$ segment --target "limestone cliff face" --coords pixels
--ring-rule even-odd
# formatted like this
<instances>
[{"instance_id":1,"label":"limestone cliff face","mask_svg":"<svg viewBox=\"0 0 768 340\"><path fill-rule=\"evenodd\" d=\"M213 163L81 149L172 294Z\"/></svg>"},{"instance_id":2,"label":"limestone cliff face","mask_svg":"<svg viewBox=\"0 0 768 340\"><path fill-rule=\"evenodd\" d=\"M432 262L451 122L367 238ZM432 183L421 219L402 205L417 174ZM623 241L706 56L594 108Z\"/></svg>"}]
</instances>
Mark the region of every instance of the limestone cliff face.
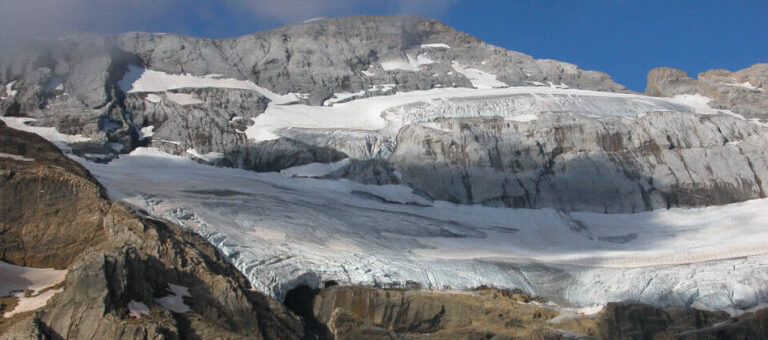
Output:
<instances>
[{"instance_id":1,"label":"limestone cliff face","mask_svg":"<svg viewBox=\"0 0 768 340\"><path fill-rule=\"evenodd\" d=\"M104 190L84 168L66 158L59 149L39 136L7 128L0 121L0 153L21 156L29 160L18 160L0 157L0 260L24 266L40 267L67 268L75 258L92 244L105 240L107 236L102 226L102 219L109 207Z\"/></svg>"},{"instance_id":2,"label":"limestone cliff face","mask_svg":"<svg viewBox=\"0 0 768 340\"><path fill-rule=\"evenodd\" d=\"M570 114L546 114L531 122L513 122L495 118L444 119L438 121L439 129L415 125L403 128L397 136L397 147L389 159L402 174L403 181L437 199L461 203L533 208L552 207L556 209L613 213L636 212L674 206L717 205L765 197L768 183L768 131L754 124L723 115L701 116L671 112L652 112L642 117L629 120L621 118L599 118Z\"/></svg>"},{"instance_id":3,"label":"limestone cliff face","mask_svg":"<svg viewBox=\"0 0 768 340\"><path fill-rule=\"evenodd\" d=\"M209 244L196 234L173 225L144 217L122 204L108 201L101 187L86 170L65 156L54 146L37 136L8 128L0 125L0 194L0 260L21 266L62 268L68 270L62 292L54 296L47 305L33 314L23 313L0 321L0 337L91 338L105 339L122 338L170 339L181 338L239 338L280 339L301 338L301 322L277 302L251 290L248 281ZM173 294L173 286L188 289L188 297L179 297L189 310L168 310L157 300ZM129 303L142 303L148 307L148 313L137 318L130 315Z\"/></svg>"},{"instance_id":4,"label":"limestone cliff face","mask_svg":"<svg viewBox=\"0 0 768 340\"><path fill-rule=\"evenodd\" d=\"M733 72L726 70L718 69L700 73L697 79L692 79L683 71L664 67L651 70L648 75L648 85L646 89L646 94L654 96L670 96L686 94L699 94L711 99L710 106L719 109L730 110L747 118L755 119L765 122L768 117L768 72L768 64L757 64L748 68Z\"/></svg>"},{"instance_id":5,"label":"limestone cliff face","mask_svg":"<svg viewBox=\"0 0 768 340\"><path fill-rule=\"evenodd\" d=\"M606 339L666 339L747 338L763 336L768 313L761 311L731 318L725 312L712 312L686 308L663 308L630 302L612 303L596 315L584 316L546 305L542 299L511 291L483 288L470 292L450 293L400 289L378 289L359 287L333 287L318 291L309 306L317 327L311 330L316 335L339 339L511 339L548 339L571 338Z\"/></svg>"}]
</instances>

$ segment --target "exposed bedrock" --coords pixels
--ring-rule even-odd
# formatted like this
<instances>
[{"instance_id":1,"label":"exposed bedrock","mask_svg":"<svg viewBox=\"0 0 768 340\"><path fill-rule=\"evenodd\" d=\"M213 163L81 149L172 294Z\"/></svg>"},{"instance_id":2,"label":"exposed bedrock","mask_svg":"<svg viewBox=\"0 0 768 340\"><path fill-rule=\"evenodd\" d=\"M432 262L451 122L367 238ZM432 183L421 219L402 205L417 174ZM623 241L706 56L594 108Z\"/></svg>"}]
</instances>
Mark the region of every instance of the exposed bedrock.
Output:
<instances>
[{"instance_id":1,"label":"exposed bedrock","mask_svg":"<svg viewBox=\"0 0 768 340\"><path fill-rule=\"evenodd\" d=\"M314 162L334 162L346 157L343 153L324 147L312 146L299 141L285 138L258 143L248 140L244 132L253 123L251 119L264 112L268 100L257 92L250 90L211 88L186 88L160 93L128 93L126 100L126 109L133 114L133 122L149 135L142 136L147 143L151 137L152 145L166 152L179 155L183 154L212 164L237 167L259 171L278 171L282 169Z\"/></svg>"},{"instance_id":2,"label":"exposed bedrock","mask_svg":"<svg viewBox=\"0 0 768 340\"><path fill-rule=\"evenodd\" d=\"M59 292L34 312L22 312L9 318L0 313L0 338L67 339L116 339L120 338L165 339L193 338L198 339L242 338L257 339L301 339L301 322L277 302L253 290L245 277L220 255L216 248L195 233L172 224L145 217L123 204L108 200L101 186L85 169L64 155L53 145L36 135L11 129L0 123L0 213L0 260L14 265L67 269L67 274Z\"/></svg>"},{"instance_id":3,"label":"exposed bedrock","mask_svg":"<svg viewBox=\"0 0 768 340\"><path fill-rule=\"evenodd\" d=\"M721 69L710 70L699 74L697 79L690 78L684 71L664 67L656 68L649 72L646 94L654 96L670 96L688 94L698 94L713 99L708 104L714 108L730 110L747 118L753 118L765 122L768 117L768 93L766 89L768 85L768 63L759 64L734 72Z\"/></svg>"},{"instance_id":4,"label":"exposed bedrock","mask_svg":"<svg viewBox=\"0 0 768 340\"><path fill-rule=\"evenodd\" d=\"M438 119L436 128L414 124L404 127L397 136L397 147L388 160L401 172L403 181L437 199L460 203L499 206L536 208L548 207L566 210L624 213L680 206L717 205L764 197L768 188L768 131L763 127L725 115L696 115L674 112L652 112L637 118L600 118L564 113L547 113L530 122L517 122L494 118Z\"/></svg>"},{"instance_id":5,"label":"exposed bedrock","mask_svg":"<svg viewBox=\"0 0 768 340\"><path fill-rule=\"evenodd\" d=\"M323 338L351 339L534 339L586 338L591 339L666 339L759 338L765 333L768 314L765 310L731 318L725 313L677 307L662 308L633 302L610 303L598 314L586 316L542 304L545 300L516 291L492 289L481 287L474 291L446 293L418 290L396 289L377 289L361 287L332 287L313 292L301 307L313 322L307 333Z\"/></svg>"}]
</instances>

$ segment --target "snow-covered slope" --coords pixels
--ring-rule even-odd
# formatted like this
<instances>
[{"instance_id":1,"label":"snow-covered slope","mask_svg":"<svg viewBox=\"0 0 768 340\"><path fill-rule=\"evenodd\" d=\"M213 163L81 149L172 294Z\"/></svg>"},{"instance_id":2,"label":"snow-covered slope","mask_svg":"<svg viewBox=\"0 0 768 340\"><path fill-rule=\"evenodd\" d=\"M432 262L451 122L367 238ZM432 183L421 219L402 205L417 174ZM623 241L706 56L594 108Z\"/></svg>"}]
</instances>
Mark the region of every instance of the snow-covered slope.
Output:
<instances>
[{"instance_id":1,"label":"snow-covered slope","mask_svg":"<svg viewBox=\"0 0 768 340\"><path fill-rule=\"evenodd\" d=\"M647 212L641 214L609 215L590 213L566 213L548 209L537 210L458 206L450 203L425 201L405 187L381 194L379 187L340 181L292 178L275 173L259 174L242 170L214 168L149 149L140 149L109 164L84 163L107 188L112 197L119 198L149 212L193 229L211 241L247 275L256 289L280 298L298 284L317 286L328 280L349 284L397 286L412 281L434 289L459 289L485 285L522 289L560 302L583 306L627 299L663 304L697 304L719 309L747 308L768 300L768 236L765 225L768 200L758 200L718 207Z\"/></svg>"}]
</instances>

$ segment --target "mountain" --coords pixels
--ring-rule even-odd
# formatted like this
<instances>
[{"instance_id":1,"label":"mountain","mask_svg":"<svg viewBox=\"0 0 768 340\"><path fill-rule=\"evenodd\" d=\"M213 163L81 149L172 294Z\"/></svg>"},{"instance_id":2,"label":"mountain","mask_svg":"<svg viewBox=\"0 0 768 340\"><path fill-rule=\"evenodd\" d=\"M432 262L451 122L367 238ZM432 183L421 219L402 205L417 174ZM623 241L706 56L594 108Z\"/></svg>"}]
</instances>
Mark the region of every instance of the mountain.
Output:
<instances>
[{"instance_id":1,"label":"mountain","mask_svg":"<svg viewBox=\"0 0 768 340\"><path fill-rule=\"evenodd\" d=\"M210 245L197 235L180 227L147 217L125 205L108 199L103 188L84 168L61 153L56 147L37 135L10 129L0 122L0 231L0 257L3 273L0 283L3 296L7 287L35 285L34 276L20 272L16 278L6 263L24 267L57 269L63 274L54 285L19 293L14 291L10 303L3 303L3 314L0 329L3 338L163 338L196 337L200 338L241 337L271 339L302 338L301 322L281 305L265 296L252 291L247 280ZM52 297L44 291L59 293ZM45 298L38 305L35 300Z\"/></svg>"},{"instance_id":2,"label":"mountain","mask_svg":"<svg viewBox=\"0 0 768 340\"><path fill-rule=\"evenodd\" d=\"M735 315L768 302L764 283L768 261L765 224L768 184L768 99L765 63L735 72L714 69L693 79L677 69L652 69L645 95L628 91L605 74L496 47L430 19L397 16L320 19L231 39L214 40L167 34L137 32L108 36L81 34L35 43L22 53L1 55L0 64L0 119L12 128L35 133L56 144L100 182L109 197L195 233L214 246L260 292L282 301L298 289L362 285L397 289L416 286L436 290L469 290L485 285L542 296L557 305L587 307L632 299L660 306L684 306L728 311ZM7 261L36 267L49 256L68 262L84 249L56 244L72 235L55 230L35 241L58 250L54 253L21 252ZM80 227L99 229L101 218L98 214ZM27 218L8 211L9 221ZM99 243L103 236L87 231ZM72 219L57 215L64 225Z\"/></svg>"}]
</instances>

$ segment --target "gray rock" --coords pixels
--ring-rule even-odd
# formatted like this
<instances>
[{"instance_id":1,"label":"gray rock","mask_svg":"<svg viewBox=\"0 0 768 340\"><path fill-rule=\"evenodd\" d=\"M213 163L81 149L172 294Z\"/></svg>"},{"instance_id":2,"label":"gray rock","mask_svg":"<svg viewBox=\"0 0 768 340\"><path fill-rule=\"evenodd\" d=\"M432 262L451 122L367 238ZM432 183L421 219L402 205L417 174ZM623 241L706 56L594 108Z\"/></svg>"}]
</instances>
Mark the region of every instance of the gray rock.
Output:
<instances>
[{"instance_id":1,"label":"gray rock","mask_svg":"<svg viewBox=\"0 0 768 340\"><path fill-rule=\"evenodd\" d=\"M757 64L748 68L735 72L720 69L712 70L699 74L697 79L690 78L683 71L667 68L656 68L649 73L646 94L657 96L671 96L683 94L700 94L713 100L708 103L712 108L730 110L747 118L759 120L763 122L768 121L768 72L768 64Z\"/></svg>"},{"instance_id":2,"label":"gray rock","mask_svg":"<svg viewBox=\"0 0 768 340\"><path fill-rule=\"evenodd\" d=\"M399 175L392 165L385 160L381 159L370 159L372 160L353 161L349 164L322 177L328 179L339 179L344 178L356 182L364 184L382 185L391 184L400 184Z\"/></svg>"},{"instance_id":3,"label":"gray rock","mask_svg":"<svg viewBox=\"0 0 768 340\"><path fill-rule=\"evenodd\" d=\"M505 121L499 118L442 119L437 121L442 130L412 124L402 129L397 137L397 147L388 160L402 173L403 181L437 199L460 203L515 207L539 208L548 207L566 210L624 213L680 206L717 205L765 197L768 174L767 130L754 124L724 115L704 116L672 112L652 112L636 119L614 118L596 118L567 113L550 113L530 122Z\"/></svg>"}]
</instances>

